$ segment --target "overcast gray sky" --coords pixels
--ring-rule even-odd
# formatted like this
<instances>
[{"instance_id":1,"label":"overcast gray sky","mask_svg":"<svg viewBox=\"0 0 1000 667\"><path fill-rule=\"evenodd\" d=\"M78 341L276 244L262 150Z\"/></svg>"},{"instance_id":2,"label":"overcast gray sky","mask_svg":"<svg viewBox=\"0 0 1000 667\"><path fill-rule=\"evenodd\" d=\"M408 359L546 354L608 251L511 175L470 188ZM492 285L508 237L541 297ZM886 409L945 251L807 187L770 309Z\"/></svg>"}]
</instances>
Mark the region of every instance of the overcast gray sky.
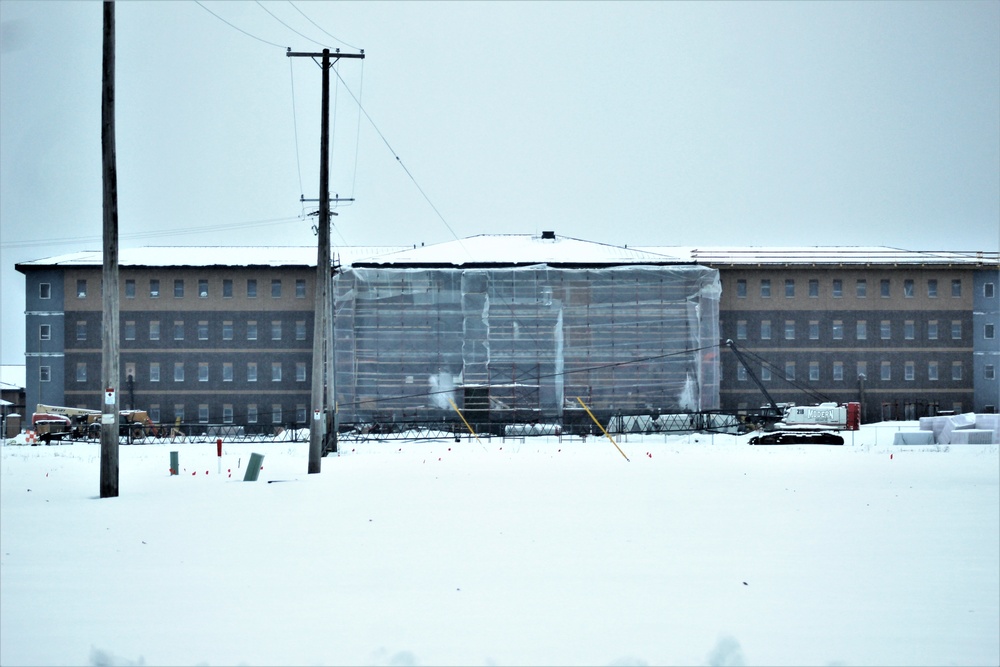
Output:
<instances>
[{"instance_id":1,"label":"overcast gray sky","mask_svg":"<svg viewBox=\"0 0 1000 667\"><path fill-rule=\"evenodd\" d=\"M997 250L1000 245L1000 2L308 2L178 2L117 2L117 146L121 245L312 245L315 240L298 198L315 198L318 185L320 69L308 59L287 57L284 50L316 51L324 45L367 56L339 62L331 190L356 202L338 209L334 245L429 244L482 233L536 233L543 229L598 242L637 245L885 245L917 250ZM100 147L102 12L100 2L0 1L0 253L3 363L23 363L23 280L13 263L101 247L101 152ZM351 95L359 97L370 119L361 114Z\"/></svg>"}]
</instances>

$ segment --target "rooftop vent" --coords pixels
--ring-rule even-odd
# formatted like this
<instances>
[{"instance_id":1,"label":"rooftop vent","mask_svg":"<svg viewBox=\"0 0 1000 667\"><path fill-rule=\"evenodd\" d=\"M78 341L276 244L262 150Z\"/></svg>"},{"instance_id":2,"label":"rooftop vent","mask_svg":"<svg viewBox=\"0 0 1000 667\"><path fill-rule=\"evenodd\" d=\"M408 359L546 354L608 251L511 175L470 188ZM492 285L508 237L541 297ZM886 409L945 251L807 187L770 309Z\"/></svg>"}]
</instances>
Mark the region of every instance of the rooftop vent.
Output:
<instances>
[{"instance_id":1,"label":"rooftop vent","mask_svg":"<svg viewBox=\"0 0 1000 667\"><path fill-rule=\"evenodd\" d=\"M546 240L555 240L555 231L542 231L541 235L541 239Z\"/></svg>"}]
</instances>

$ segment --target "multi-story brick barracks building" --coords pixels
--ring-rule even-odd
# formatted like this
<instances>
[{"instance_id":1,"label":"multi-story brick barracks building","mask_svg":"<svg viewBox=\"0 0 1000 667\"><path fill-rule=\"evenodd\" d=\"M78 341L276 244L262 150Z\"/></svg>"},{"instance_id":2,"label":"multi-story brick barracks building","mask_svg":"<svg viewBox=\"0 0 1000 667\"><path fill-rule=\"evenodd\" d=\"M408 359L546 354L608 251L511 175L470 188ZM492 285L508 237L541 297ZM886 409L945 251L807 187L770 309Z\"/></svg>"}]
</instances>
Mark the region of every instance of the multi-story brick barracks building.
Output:
<instances>
[{"instance_id":1,"label":"multi-story brick barracks building","mask_svg":"<svg viewBox=\"0 0 1000 667\"><path fill-rule=\"evenodd\" d=\"M479 236L434 246L336 249L334 267L334 376L340 422L452 419L452 402L486 419L495 414L509 420L565 420L581 399L601 414L737 412L760 407L764 396L724 342L731 338L754 362L753 371L779 402L860 401L864 420L907 419L948 411L994 413L999 403L1000 262L996 253L914 252L879 247L741 248L618 247L544 234L540 236ZM164 247L120 250L120 354L122 406L146 409L157 423L240 424L252 432L307 423L310 401L316 248L303 247L233 248ZM18 263L26 286L26 400L29 412L38 404L100 408L102 254L85 252Z\"/></svg>"}]
</instances>

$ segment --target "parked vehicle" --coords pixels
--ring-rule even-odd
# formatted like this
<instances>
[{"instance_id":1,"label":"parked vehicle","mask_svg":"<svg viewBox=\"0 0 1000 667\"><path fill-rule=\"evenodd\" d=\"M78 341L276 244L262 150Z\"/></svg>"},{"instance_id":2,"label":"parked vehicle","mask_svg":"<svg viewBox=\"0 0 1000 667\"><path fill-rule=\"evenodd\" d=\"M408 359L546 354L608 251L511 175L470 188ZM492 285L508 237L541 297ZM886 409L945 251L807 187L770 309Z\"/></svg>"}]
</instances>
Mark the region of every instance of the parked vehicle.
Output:
<instances>
[{"instance_id":1,"label":"parked vehicle","mask_svg":"<svg viewBox=\"0 0 1000 667\"><path fill-rule=\"evenodd\" d=\"M101 411L89 409L38 404L32 416L32 427L42 441L46 442L68 438L99 438L101 430ZM158 430L146 411L138 410L120 410L119 415L119 435L129 437L130 441L141 440L150 435L156 435Z\"/></svg>"}]
</instances>

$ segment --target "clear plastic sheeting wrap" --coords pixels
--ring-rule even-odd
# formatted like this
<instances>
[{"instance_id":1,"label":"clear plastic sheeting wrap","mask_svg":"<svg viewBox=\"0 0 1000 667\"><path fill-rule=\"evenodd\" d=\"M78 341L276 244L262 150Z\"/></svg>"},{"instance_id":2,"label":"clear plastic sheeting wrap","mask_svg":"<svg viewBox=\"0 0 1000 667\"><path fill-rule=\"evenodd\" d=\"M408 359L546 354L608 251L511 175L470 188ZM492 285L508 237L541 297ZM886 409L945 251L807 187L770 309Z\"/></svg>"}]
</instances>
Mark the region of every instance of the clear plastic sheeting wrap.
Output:
<instances>
[{"instance_id":1,"label":"clear plastic sheeting wrap","mask_svg":"<svg viewBox=\"0 0 1000 667\"><path fill-rule=\"evenodd\" d=\"M453 421L456 407L475 424L578 419L582 411L578 397L597 415L711 411L719 408L718 306L721 289L717 270L697 265L647 265L598 268L557 268L541 265L526 267L480 268L349 268L334 279L335 389L341 423Z\"/></svg>"}]
</instances>

